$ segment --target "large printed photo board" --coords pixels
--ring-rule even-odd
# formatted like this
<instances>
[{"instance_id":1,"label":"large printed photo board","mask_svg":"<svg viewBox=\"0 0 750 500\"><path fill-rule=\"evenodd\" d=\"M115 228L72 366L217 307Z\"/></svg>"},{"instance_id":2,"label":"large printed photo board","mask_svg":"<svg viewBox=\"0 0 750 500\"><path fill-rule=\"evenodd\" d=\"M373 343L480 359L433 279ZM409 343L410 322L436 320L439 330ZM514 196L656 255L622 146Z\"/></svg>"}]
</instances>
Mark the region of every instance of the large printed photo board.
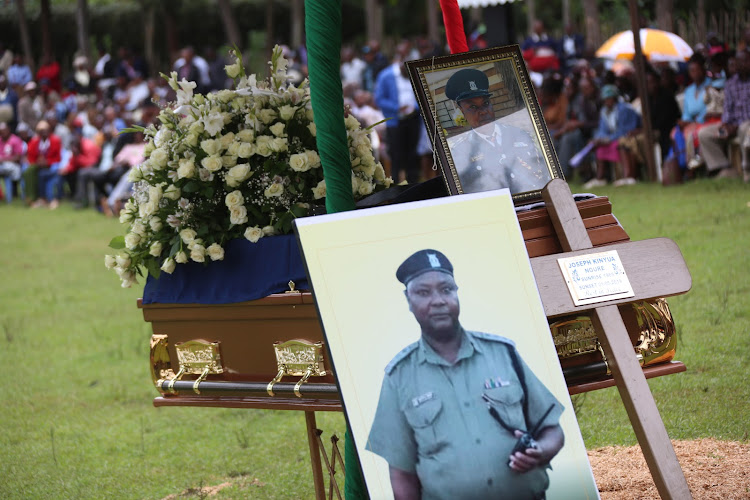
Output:
<instances>
[{"instance_id":1,"label":"large printed photo board","mask_svg":"<svg viewBox=\"0 0 750 500\"><path fill-rule=\"evenodd\" d=\"M418 498L569 499L597 499L598 493L531 269L508 189L300 219L295 224L305 262L369 495L373 499L392 499L394 488Z\"/></svg>"}]
</instances>

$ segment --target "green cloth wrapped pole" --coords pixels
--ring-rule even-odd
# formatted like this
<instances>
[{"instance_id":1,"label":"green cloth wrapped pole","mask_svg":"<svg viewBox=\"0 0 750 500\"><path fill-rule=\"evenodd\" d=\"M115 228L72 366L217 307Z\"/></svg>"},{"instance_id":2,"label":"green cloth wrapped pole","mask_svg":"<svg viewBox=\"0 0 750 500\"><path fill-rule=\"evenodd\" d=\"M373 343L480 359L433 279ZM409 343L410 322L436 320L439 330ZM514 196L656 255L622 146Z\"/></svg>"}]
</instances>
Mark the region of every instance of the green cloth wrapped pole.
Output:
<instances>
[{"instance_id":1,"label":"green cloth wrapped pole","mask_svg":"<svg viewBox=\"0 0 750 500\"><path fill-rule=\"evenodd\" d=\"M355 209L351 178L351 168L344 115L343 91L340 76L341 25L341 0L306 0L305 5L305 22L309 75L311 87L311 97L317 133L317 143L326 185L326 207L328 214Z\"/></svg>"},{"instance_id":2,"label":"green cloth wrapped pole","mask_svg":"<svg viewBox=\"0 0 750 500\"><path fill-rule=\"evenodd\" d=\"M305 25L308 56L308 67L311 89L311 98L316 126L318 151L321 159L326 185L326 211L330 213L352 210L355 206L351 182L351 168L344 116L343 91L340 78L341 22L341 0L305 0ZM368 498L358 463L358 459L349 430L345 436L345 500L364 500Z\"/></svg>"}]
</instances>

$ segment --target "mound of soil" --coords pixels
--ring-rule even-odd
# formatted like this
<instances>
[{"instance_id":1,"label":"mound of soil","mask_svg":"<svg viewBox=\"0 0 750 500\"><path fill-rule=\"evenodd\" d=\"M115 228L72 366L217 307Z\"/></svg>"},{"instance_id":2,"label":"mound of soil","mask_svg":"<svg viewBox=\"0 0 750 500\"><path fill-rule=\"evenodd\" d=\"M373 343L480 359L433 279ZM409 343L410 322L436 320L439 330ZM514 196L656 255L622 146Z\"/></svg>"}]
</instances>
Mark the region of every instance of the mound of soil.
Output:
<instances>
[{"instance_id":1,"label":"mound of soil","mask_svg":"<svg viewBox=\"0 0 750 500\"><path fill-rule=\"evenodd\" d=\"M713 439L701 439L692 441L673 441L673 446L693 496L694 500L721 500L750 499L750 444L735 442L720 441ZM652 499L659 500L659 496L639 446L628 447L614 446L587 451L602 500L641 500Z\"/></svg>"}]
</instances>

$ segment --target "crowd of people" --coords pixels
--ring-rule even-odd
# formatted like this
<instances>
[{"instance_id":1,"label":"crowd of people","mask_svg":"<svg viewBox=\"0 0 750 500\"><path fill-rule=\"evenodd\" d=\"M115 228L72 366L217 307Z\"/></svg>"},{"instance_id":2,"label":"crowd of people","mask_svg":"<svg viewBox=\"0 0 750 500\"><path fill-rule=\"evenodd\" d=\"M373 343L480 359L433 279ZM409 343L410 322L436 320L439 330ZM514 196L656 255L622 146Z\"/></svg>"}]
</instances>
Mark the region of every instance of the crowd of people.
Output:
<instances>
[{"instance_id":1,"label":"crowd of people","mask_svg":"<svg viewBox=\"0 0 750 500\"><path fill-rule=\"evenodd\" d=\"M20 196L29 206L57 208L64 197L79 207L92 206L111 216L131 193L126 173L143 160L144 141L141 134L119 133L133 124L147 126L155 121L160 107L176 98L164 79L153 75L142 56L125 47L112 54L100 46L95 61L78 55L66 72L52 58L45 58L34 74L21 56L0 43L0 186L6 201ZM589 188L607 184L630 185L648 177L641 107L632 63L585 58L585 41L568 26L561 40L549 36L540 21L521 46L564 176L579 178ZM705 44L698 44L688 63L647 64L647 95L656 150L664 175L679 181L699 176L740 177L750 182L750 28L735 51L711 33ZM438 175L431 147L403 62L445 54L445 47L422 37L397 42L390 58L374 40L361 47L345 46L341 53L341 77L347 109L366 127L373 127L371 135L376 153L396 181L418 182ZM231 85L224 71L225 60L210 48L200 55L191 47L185 47L170 69L198 84L197 92L224 89ZM289 75L297 83L307 76L305 49L284 50L290 62ZM482 36L471 37L473 48L482 48Z\"/></svg>"}]
</instances>

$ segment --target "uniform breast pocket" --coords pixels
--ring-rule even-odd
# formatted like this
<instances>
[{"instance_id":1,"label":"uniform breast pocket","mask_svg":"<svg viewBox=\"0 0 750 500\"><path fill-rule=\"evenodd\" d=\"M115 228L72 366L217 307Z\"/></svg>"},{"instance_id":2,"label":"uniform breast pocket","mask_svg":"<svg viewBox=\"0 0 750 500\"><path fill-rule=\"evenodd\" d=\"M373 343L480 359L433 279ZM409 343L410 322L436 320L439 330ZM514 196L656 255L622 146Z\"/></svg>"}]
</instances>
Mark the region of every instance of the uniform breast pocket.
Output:
<instances>
[{"instance_id":1,"label":"uniform breast pocket","mask_svg":"<svg viewBox=\"0 0 750 500\"><path fill-rule=\"evenodd\" d=\"M434 398L417 406L408 408L405 412L406 418L413 430L418 449L419 455L431 455L439 451L443 446L440 434L438 429L439 417L442 412L442 401L438 398Z\"/></svg>"},{"instance_id":2,"label":"uniform breast pocket","mask_svg":"<svg viewBox=\"0 0 750 500\"><path fill-rule=\"evenodd\" d=\"M498 387L485 390L486 395L504 423L514 429L527 430L523 413L523 405L522 403L524 395L520 385L516 383L512 383L502 387Z\"/></svg>"}]
</instances>

